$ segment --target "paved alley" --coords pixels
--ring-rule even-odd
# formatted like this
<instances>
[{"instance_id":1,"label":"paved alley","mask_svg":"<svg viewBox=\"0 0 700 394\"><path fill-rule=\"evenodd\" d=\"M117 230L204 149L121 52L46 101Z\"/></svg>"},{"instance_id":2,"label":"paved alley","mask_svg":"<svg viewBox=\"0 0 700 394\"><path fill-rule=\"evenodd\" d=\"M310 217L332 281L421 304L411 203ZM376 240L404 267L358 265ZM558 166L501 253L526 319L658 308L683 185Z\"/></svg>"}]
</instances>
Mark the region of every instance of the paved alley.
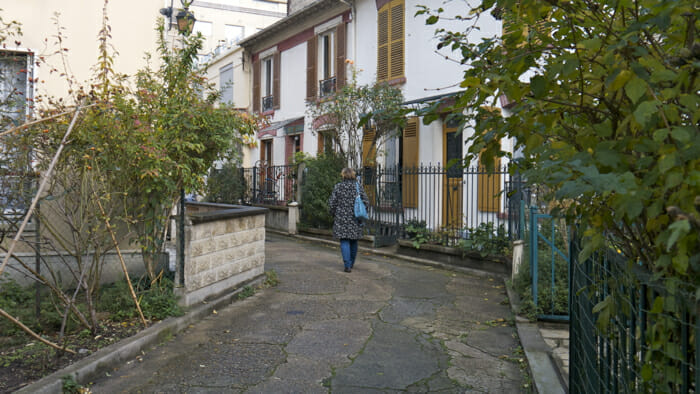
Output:
<instances>
[{"instance_id":1,"label":"paved alley","mask_svg":"<svg viewBox=\"0 0 700 394\"><path fill-rule=\"evenodd\" d=\"M339 250L321 243L269 234L266 241L266 270L275 270L280 281L277 287L260 290L253 296L233 303L202 320L95 382L91 388L94 393L179 393L210 393L233 392L260 393L347 393L440 392L451 393L474 392L503 393L528 392L526 371L520 369L520 352L502 278L486 276L475 276L423 266L401 260L361 252L352 273L344 273Z\"/></svg>"}]
</instances>

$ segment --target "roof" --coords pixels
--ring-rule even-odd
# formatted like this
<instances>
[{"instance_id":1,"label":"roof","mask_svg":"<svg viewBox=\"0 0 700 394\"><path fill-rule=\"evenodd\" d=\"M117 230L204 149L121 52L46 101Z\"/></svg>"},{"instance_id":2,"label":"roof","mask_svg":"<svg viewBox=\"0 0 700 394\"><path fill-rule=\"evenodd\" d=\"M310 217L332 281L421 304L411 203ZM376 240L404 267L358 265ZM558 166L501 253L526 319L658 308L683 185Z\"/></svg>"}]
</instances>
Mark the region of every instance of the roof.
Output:
<instances>
[{"instance_id":1,"label":"roof","mask_svg":"<svg viewBox=\"0 0 700 394\"><path fill-rule=\"evenodd\" d=\"M254 45L262 40L274 37L278 33L292 26L295 26L304 21L310 19L321 11L332 8L340 4L345 4L349 9L350 3L346 0L317 0L315 2L280 20L260 31L238 42L238 45L248 50Z\"/></svg>"}]
</instances>

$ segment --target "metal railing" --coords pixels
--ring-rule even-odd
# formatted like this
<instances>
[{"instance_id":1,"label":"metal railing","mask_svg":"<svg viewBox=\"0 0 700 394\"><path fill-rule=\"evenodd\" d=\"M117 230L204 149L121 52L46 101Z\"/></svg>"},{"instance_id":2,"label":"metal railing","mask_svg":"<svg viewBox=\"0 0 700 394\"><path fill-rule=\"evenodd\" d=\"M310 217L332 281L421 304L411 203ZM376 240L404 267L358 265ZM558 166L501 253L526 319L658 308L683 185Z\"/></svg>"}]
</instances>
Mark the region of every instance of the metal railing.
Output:
<instances>
[{"instance_id":1,"label":"metal railing","mask_svg":"<svg viewBox=\"0 0 700 394\"><path fill-rule=\"evenodd\" d=\"M297 167L293 165L285 165L283 166L261 166L241 169L242 177L244 180L245 190L241 199L243 203L250 204L283 205L296 199L297 182L296 169Z\"/></svg>"},{"instance_id":2,"label":"metal railing","mask_svg":"<svg viewBox=\"0 0 700 394\"><path fill-rule=\"evenodd\" d=\"M700 381L700 304L696 298L694 285L677 282L666 284L638 264L631 264L620 255L611 250L580 262L576 261L578 250L572 250L570 352L570 379L569 388L572 393L618 393L647 392L698 393Z\"/></svg>"},{"instance_id":3,"label":"metal railing","mask_svg":"<svg viewBox=\"0 0 700 394\"><path fill-rule=\"evenodd\" d=\"M331 95L335 93L336 91L336 78L335 76L333 77L319 81L319 91L320 97L326 97Z\"/></svg>"},{"instance_id":4,"label":"metal railing","mask_svg":"<svg viewBox=\"0 0 700 394\"><path fill-rule=\"evenodd\" d=\"M262 98L262 111L265 112L270 111L274 109L274 96L270 95L271 96L266 96Z\"/></svg>"},{"instance_id":5,"label":"metal railing","mask_svg":"<svg viewBox=\"0 0 700 394\"><path fill-rule=\"evenodd\" d=\"M372 222L379 233L389 225L400 229L398 236L409 239L413 234L407 234L405 229L418 230L430 237L432 241L447 245L455 245L461 240L469 237L473 230L487 224L496 232L506 232L511 239L519 238L519 201L528 191L522 189L523 183L519 176L511 176L507 167L500 167L490 172L483 167L449 168L438 166L400 167L366 167L358 171L371 202L370 213Z\"/></svg>"}]
</instances>

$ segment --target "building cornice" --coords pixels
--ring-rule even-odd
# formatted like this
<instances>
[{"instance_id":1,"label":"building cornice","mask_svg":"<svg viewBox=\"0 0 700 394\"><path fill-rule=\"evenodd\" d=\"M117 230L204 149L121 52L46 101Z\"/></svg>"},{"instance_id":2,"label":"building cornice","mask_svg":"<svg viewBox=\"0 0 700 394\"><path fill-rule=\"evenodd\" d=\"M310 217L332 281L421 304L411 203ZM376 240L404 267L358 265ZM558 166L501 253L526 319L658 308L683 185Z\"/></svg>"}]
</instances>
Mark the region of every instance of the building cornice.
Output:
<instances>
[{"instance_id":1,"label":"building cornice","mask_svg":"<svg viewBox=\"0 0 700 394\"><path fill-rule=\"evenodd\" d=\"M350 2L339 0L319 0L306 7L278 21L257 33L244 39L239 42L240 46L244 47L247 51L251 52L253 48L266 40L273 39L280 33L292 27L295 27L315 18L322 12L330 10L334 8L339 8L339 12L350 10Z\"/></svg>"}]
</instances>

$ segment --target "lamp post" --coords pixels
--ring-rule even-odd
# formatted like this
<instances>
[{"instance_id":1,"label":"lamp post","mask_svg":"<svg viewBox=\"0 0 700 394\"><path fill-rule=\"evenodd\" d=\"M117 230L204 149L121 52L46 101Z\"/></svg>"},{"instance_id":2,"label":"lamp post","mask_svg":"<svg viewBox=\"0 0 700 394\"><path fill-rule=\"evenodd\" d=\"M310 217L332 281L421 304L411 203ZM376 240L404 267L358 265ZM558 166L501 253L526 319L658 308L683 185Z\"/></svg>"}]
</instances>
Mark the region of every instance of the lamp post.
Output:
<instances>
[{"instance_id":1,"label":"lamp post","mask_svg":"<svg viewBox=\"0 0 700 394\"><path fill-rule=\"evenodd\" d=\"M185 249L185 214L186 210L185 199L185 190L183 186L180 191L180 200L178 206L179 214L178 233L176 238L178 242L177 255L177 262L176 273L178 273L176 286L184 287ZM196 19L194 15L188 8L193 0L181 0L184 9L179 9L175 17L179 34L187 37L192 31ZM172 26L172 18L174 10L173 5L173 0L171 0L171 6L159 10L160 14L168 18L169 22L168 31Z\"/></svg>"},{"instance_id":2,"label":"lamp post","mask_svg":"<svg viewBox=\"0 0 700 394\"><path fill-rule=\"evenodd\" d=\"M192 1L181 0L183 7L182 9L178 9L175 17L178 30L179 33L185 36L189 35L192 31L196 19L193 13L189 11L189 7ZM172 27L172 17L175 10L173 7L173 1L171 0L171 5L168 7L159 9L160 14L168 18L170 22L168 30Z\"/></svg>"}]
</instances>

